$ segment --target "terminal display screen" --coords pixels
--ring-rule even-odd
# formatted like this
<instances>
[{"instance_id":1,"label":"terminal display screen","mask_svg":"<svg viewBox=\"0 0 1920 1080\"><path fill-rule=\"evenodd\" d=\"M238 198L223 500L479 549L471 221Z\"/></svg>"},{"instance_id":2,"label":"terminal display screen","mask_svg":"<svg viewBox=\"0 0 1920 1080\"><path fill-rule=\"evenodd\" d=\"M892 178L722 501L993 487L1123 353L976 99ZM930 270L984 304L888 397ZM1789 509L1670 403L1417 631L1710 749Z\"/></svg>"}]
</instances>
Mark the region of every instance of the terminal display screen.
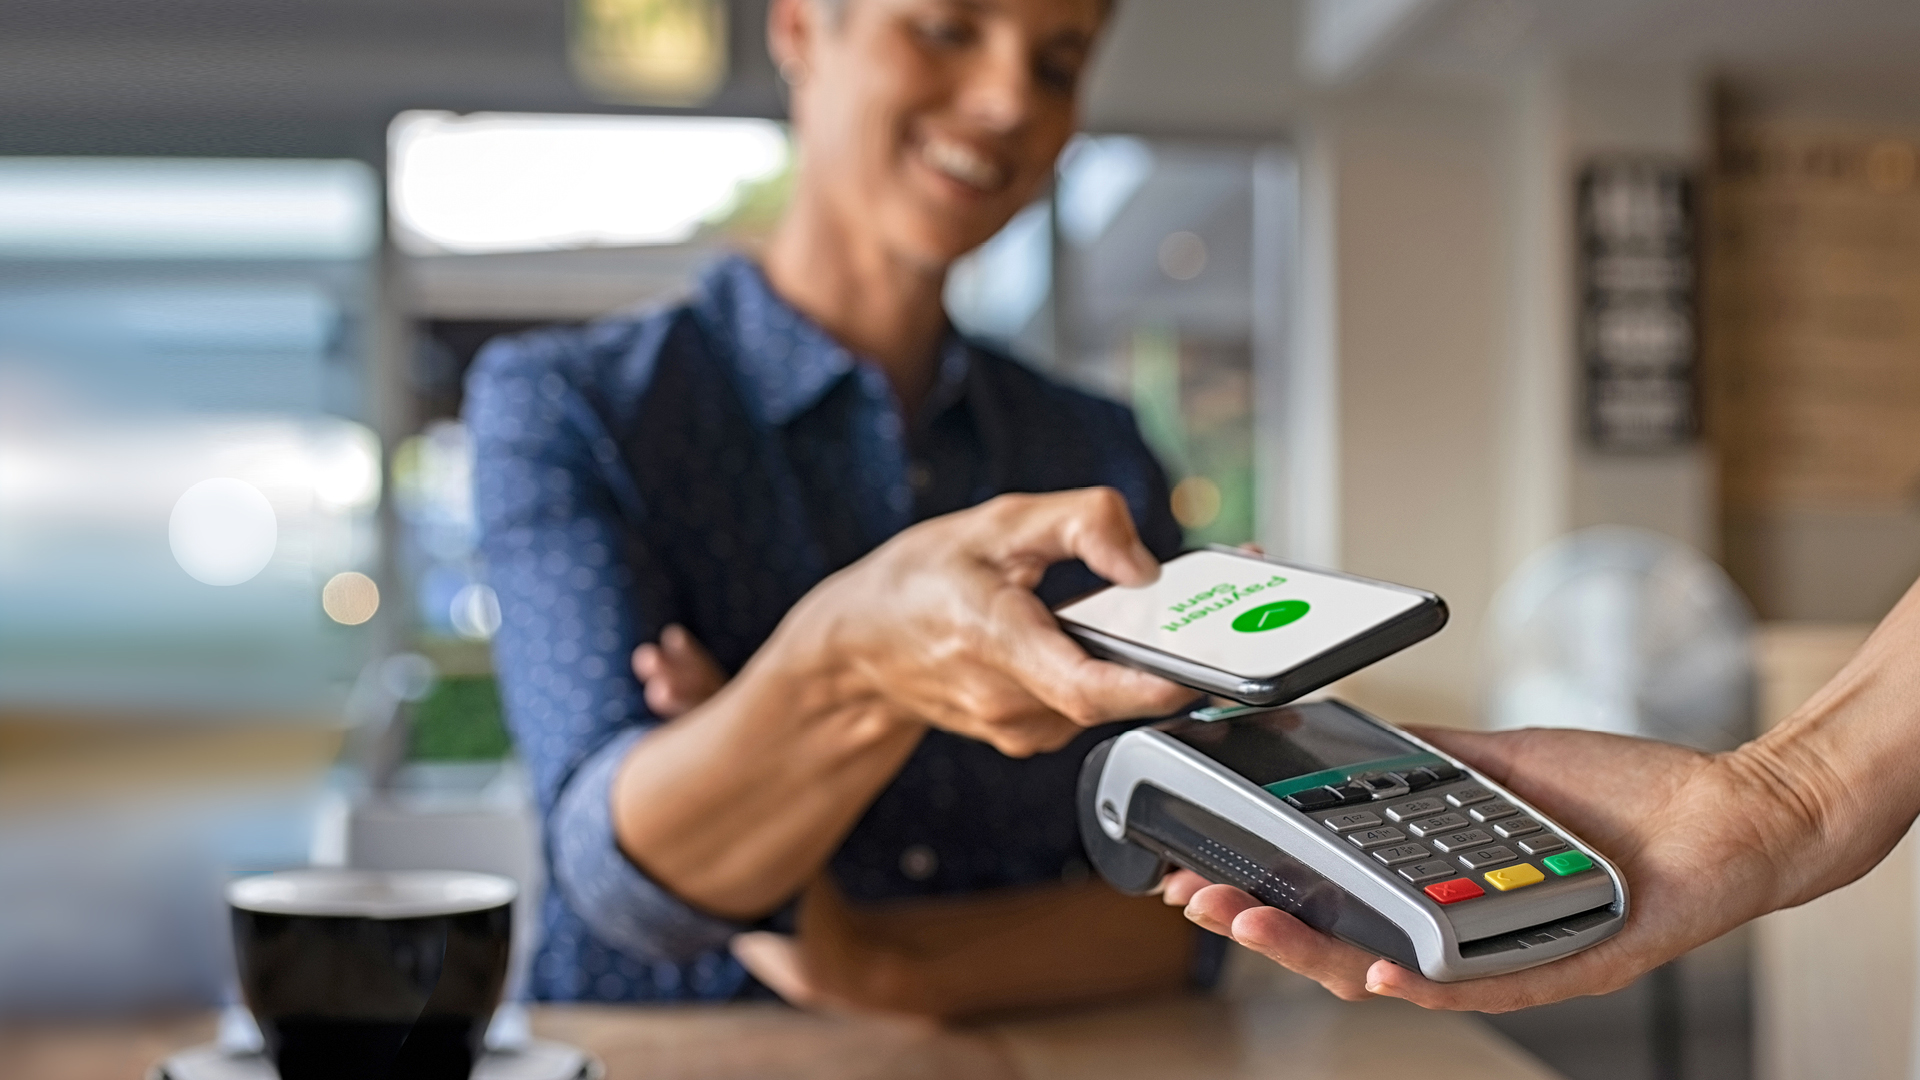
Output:
<instances>
[{"instance_id":1,"label":"terminal display screen","mask_svg":"<svg viewBox=\"0 0 1920 1080\"><path fill-rule=\"evenodd\" d=\"M1313 774L1364 764L1392 767L1390 762L1436 759L1416 745L1330 702L1271 710L1225 722L1182 721L1166 727L1166 733L1261 787Z\"/></svg>"}]
</instances>

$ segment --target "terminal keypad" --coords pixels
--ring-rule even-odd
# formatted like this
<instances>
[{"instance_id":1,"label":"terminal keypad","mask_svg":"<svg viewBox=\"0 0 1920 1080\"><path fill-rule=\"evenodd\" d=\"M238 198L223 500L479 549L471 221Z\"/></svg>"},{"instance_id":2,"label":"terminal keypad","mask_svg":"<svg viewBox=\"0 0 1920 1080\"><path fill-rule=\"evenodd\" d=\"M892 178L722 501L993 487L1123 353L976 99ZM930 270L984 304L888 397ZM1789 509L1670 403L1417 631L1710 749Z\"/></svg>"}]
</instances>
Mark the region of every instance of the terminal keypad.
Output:
<instances>
[{"instance_id":1,"label":"terminal keypad","mask_svg":"<svg viewBox=\"0 0 1920 1080\"><path fill-rule=\"evenodd\" d=\"M1538 884L1596 870L1594 863L1525 811L1451 765L1438 765L1405 771L1411 794L1385 795L1370 806L1357 806L1348 785L1333 785L1327 790L1345 795L1341 803L1307 811L1322 825L1370 857L1382 870L1437 903L1479 903ZM1301 799L1288 800L1304 811Z\"/></svg>"}]
</instances>

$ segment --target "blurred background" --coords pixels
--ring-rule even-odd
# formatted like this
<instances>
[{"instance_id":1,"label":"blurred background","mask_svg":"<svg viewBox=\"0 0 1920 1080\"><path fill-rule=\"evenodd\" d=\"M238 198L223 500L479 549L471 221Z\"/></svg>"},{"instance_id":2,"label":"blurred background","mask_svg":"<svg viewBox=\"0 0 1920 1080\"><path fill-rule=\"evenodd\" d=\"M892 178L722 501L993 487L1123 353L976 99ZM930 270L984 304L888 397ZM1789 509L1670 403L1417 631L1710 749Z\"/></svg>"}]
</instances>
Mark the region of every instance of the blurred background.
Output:
<instances>
[{"instance_id":1,"label":"blurred background","mask_svg":"<svg viewBox=\"0 0 1920 1080\"><path fill-rule=\"evenodd\" d=\"M1904 0L1122 0L1056 186L955 273L947 299L958 325L1131 407L1174 480L1173 508L1193 543L1260 541L1273 554L1432 588L1453 607L1449 631L1348 681L1339 692L1399 723L1584 725L1725 747L1780 718L1824 681L1920 571L1920 6ZM0 1018L206 1007L229 999L217 889L229 875L310 864L493 869L540 888L537 844L490 676L487 643L501 616L474 555L460 380L478 347L501 331L592 317L672 295L722 248L753 246L780 211L791 162L760 0L12 0L0 8ZM1500 1018L1501 1029L1573 1077L1901 1076L1915 1068L1916 865L1905 845L1862 883L1725 940L1619 994Z\"/></svg>"}]
</instances>

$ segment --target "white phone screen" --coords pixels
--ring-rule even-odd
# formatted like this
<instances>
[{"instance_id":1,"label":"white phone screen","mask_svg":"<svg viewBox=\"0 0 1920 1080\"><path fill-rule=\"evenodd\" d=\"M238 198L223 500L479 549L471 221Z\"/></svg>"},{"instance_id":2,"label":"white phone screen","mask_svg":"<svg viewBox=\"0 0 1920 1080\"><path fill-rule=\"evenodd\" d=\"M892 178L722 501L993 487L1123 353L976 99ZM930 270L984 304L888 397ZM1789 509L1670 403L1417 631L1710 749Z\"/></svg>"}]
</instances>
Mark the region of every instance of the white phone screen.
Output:
<instances>
[{"instance_id":1,"label":"white phone screen","mask_svg":"<svg viewBox=\"0 0 1920 1080\"><path fill-rule=\"evenodd\" d=\"M1056 610L1062 620L1245 678L1266 678L1289 670L1419 605L1422 598L1415 593L1216 551L1183 554L1163 565L1160 579L1147 587L1112 587Z\"/></svg>"}]
</instances>

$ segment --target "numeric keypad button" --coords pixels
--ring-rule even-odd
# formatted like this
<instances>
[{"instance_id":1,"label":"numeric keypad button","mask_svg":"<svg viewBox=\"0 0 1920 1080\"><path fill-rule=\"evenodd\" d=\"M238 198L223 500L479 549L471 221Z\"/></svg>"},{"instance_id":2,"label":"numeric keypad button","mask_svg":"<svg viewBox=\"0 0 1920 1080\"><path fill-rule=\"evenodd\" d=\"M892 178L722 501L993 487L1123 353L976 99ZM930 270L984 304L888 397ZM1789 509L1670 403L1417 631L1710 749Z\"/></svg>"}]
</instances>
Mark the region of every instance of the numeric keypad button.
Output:
<instances>
[{"instance_id":1,"label":"numeric keypad button","mask_svg":"<svg viewBox=\"0 0 1920 1080\"><path fill-rule=\"evenodd\" d=\"M1475 805L1469 810L1469 814L1475 822L1486 823L1519 814L1518 808L1504 800L1496 800Z\"/></svg>"},{"instance_id":2,"label":"numeric keypad button","mask_svg":"<svg viewBox=\"0 0 1920 1080\"><path fill-rule=\"evenodd\" d=\"M1414 836L1421 837L1458 830L1470 827L1470 823L1463 815L1449 813L1410 822L1407 827Z\"/></svg>"},{"instance_id":3,"label":"numeric keypad button","mask_svg":"<svg viewBox=\"0 0 1920 1080\"><path fill-rule=\"evenodd\" d=\"M1566 842L1548 832L1520 841L1519 846L1529 856L1541 855L1559 851L1567 847Z\"/></svg>"},{"instance_id":4,"label":"numeric keypad button","mask_svg":"<svg viewBox=\"0 0 1920 1080\"><path fill-rule=\"evenodd\" d=\"M1323 819L1323 825L1337 833L1347 833L1355 830L1379 826L1383 824L1382 819L1372 811L1356 810L1331 814Z\"/></svg>"},{"instance_id":5,"label":"numeric keypad button","mask_svg":"<svg viewBox=\"0 0 1920 1080\"><path fill-rule=\"evenodd\" d=\"M1368 850L1385 845L1403 843L1408 837L1399 829L1391 827L1380 827L1346 834L1347 840L1363 850Z\"/></svg>"},{"instance_id":6,"label":"numeric keypad button","mask_svg":"<svg viewBox=\"0 0 1920 1080\"><path fill-rule=\"evenodd\" d=\"M1540 832L1543 827L1539 822L1527 817L1515 817L1497 822L1493 828L1494 833L1505 840Z\"/></svg>"},{"instance_id":7,"label":"numeric keypad button","mask_svg":"<svg viewBox=\"0 0 1920 1080\"><path fill-rule=\"evenodd\" d=\"M1391 867L1431 857L1432 852L1422 845L1410 843L1403 843L1377 849L1371 852L1372 856L1384 865Z\"/></svg>"},{"instance_id":8,"label":"numeric keypad button","mask_svg":"<svg viewBox=\"0 0 1920 1080\"><path fill-rule=\"evenodd\" d=\"M1479 803L1495 799L1495 793L1481 786L1471 786L1458 789L1446 794L1445 799L1451 805L1458 808L1464 808Z\"/></svg>"},{"instance_id":9,"label":"numeric keypad button","mask_svg":"<svg viewBox=\"0 0 1920 1080\"><path fill-rule=\"evenodd\" d=\"M1397 873L1411 884L1416 885L1455 876L1458 872L1447 860L1431 860L1400 868Z\"/></svg>"},{"instance_id":10,"label":"numeric keypad button","mask_svg":"<svg viewBox=\"0 0 1920 1080\"><path fill-rule=\"evenodd\" d=\"M1518 857L1511 848L1501 845L1495 845L1459 851L1456 855L1462 865L1471 870L1480 870L1516 861Z\"/></svg>"},{"instance_id":11,"label":"numeric keypad button","mask_svg":"<svg viewBox=\"0 0 1920 1080\"><path fill-rule=\"evenodd\" d=\"M1411 819L1425 817L1444 811L1447 805L1439 798L1421 798L1406 801L1387 807L1385 812L1388 818L1395 822L1404 822Z\"/></svg>"},{"instance_id":12,"label":"numeric keypad button","mask_svg":"<svg viewBox=\"0 0 1920 1080\"><path fill-rule=\"evenodd\" d=\"M1472 829L1427 838L1430 844L1441 851L1449 854L1472 848L1492 845L1494 839L1486 830Z\"/></svg>"}]
</instances>

